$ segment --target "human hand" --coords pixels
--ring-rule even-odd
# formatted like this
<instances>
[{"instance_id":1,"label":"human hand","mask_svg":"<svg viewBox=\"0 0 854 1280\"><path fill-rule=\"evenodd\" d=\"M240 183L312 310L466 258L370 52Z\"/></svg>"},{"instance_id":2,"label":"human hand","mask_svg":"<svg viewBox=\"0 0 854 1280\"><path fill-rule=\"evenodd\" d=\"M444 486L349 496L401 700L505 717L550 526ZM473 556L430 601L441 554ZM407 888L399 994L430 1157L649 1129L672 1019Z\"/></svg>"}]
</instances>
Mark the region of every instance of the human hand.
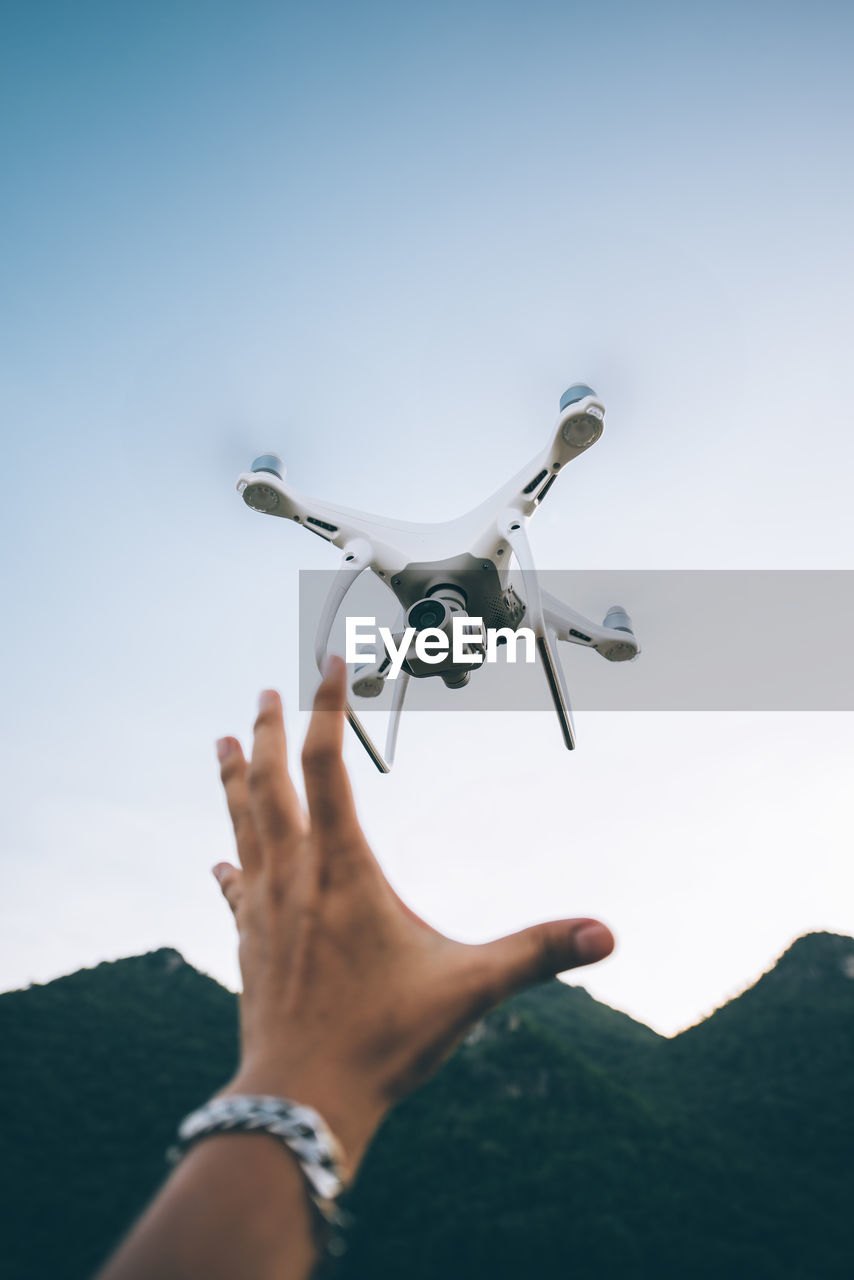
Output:
<instances>
[{"instance_id":1,"label":"human hand","mask_svg":"<svg viewBox=\"0 0 854 1280\"><path fill-rule=\"evenodd\" d=\"M565 970L603 959L614 947L610 930L594 919L569 919L538 925L490 943L472 946L451 940L422 921L392 890L361 831L342 754L347 669L340 658L332 658L318 691L302 755L308 814L304 812L289 774L281 701L272 690L262 694L250 762L233 737L218 742L222 779L235 832L240 868L223 862L213 869L236 919L243 986L241 1001L242 1058L238 1073L224 1093L265 1093L285 1096L316 1108L342 1141L352 1174L387 1109L435 1072L475 1020L511 993Z\"/></svg>"}]
</instances>

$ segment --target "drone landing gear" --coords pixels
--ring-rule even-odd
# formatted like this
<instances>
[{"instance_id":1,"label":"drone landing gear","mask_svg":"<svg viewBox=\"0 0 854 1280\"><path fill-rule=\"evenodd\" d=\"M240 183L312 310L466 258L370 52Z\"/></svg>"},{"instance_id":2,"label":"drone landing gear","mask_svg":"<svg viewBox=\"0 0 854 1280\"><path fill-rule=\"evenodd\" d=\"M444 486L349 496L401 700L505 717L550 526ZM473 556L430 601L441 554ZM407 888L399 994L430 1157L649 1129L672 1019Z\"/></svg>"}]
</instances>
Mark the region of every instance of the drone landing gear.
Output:
<instances>
[{"instance_id":1,"label":"drone landing gear","mask_svg":"<svg viewBox=\"0 0 854 1280\"><path fill-rule=\"evenodd\" d=\"M347 594L364 571L372 566L373 549L366 539L357 539L345 546L343 558L331 588L319 621L315 642L315 658L318 669L321 673L328 651L329 640L336 616ZM347 720L378 770L383 773L389 773L393 763L400 721L410 677L407 672L401 671L395 685L386 738L385 755L381 752L354 710L348 698L346 709Z\"/></svg>"},{"instance_id":2,"label":"drone landing gear","mask_svg":"<svg viewBox=\"0 0 854 1280\"><path fill-rule=\"evenodd\" d=\"M556 657L553 646L557 640L556 631L547 618L539 583L528 538L517 511L511 510L504 515L502 532L516 557L522 575L526 606L525 624L534 631L538 654L541 661L567 750L575 749L575 735L570 700L562 666Z\"/></svg>"}]
</instances>

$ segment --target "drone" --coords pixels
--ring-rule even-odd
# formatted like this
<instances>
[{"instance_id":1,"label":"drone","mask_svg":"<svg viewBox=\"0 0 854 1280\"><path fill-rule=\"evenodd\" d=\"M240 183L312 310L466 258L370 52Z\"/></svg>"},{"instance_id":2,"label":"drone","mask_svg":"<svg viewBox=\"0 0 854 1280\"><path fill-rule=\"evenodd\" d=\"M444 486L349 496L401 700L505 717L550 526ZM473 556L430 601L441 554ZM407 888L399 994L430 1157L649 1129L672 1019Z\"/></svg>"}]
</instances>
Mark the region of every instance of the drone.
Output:
<instances>
[{"instance_id":1,"label":"drone","mask_svg":"<svg viewBox=\"0 0 854 1280\"><path fill-rule=\"evenodd\" d=\"M499 644L524 623L543 669L567 750L575 748L575 730L563 669L555 654L558 640L592 649L611 662L631 661L640 651L629 616L619 604L609 608L601 624L596 624L541 588L525 526L545 499L562 469L596 443L603 431L605 408L590 386L575 383L561 397L556 425L545 448L492 496L462 517L436 524L396 521L306 497L285 483L285 465L276 454L261 455L238 479L237 490L254 511L291 520L339 548L343 555L317 626L314 658L322 671L332 628L345 597L363 572L370 570L396 597L400 612L393 638L389 633L383 656L354 670L350 692L361 700L379 696L390 678L394 685L384 753L377 747L348 699L346 717L377 769L387 774L393 764L401 715L410 679L440 678L448 688L462 688L485 659L484 646L476 624L488 624ZM396 671L392 658L399 641L415 636L416 655L407 652ZM521 596L509 582L510 564L514 556L521 572ZM448 643L461 626L466 627L467 647Z\"/></svg>"}]
</instances>

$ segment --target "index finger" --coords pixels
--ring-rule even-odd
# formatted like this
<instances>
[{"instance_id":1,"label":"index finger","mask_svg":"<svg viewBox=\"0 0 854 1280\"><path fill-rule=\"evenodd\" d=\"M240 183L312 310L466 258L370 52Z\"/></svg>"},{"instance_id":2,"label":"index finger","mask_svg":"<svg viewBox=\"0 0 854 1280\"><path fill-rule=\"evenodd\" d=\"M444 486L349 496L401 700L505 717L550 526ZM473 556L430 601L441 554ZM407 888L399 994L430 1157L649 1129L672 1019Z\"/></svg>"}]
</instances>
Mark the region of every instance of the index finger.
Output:
<instances>
[{"instance_id":1,"label":"index finger","mask_svg":"<svg viewBox=\"0 0 854 1280\"><path fill-rule=\"evenodd\" d=\"M313 712L303 748L302 759L306 796L313 830L331 840L346 843L361 834L348 775L342 758L342 746L346 700L346 665L341 657L329 656L324 677L315 695Z\"/></svg>"}]
</instances>

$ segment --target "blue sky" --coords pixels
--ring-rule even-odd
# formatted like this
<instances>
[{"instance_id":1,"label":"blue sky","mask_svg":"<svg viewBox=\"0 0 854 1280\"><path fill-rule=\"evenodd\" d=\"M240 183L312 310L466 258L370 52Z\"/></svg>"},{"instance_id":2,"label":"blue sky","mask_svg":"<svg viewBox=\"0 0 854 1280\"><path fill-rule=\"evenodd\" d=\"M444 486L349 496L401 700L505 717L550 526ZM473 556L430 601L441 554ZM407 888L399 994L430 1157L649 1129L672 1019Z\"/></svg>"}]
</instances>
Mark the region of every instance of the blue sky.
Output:
<instances>
[{"instance_id":1,"label":"blue sky","mask_svg":"<svg viewBox=\"0 0 854 1280\"><path fill-rule=\"evenodd\" d=\"M221 732L247 733L258 688L275 684L296 708L295 595L299 569L334 567L329 548L247 511L234 492L235 476L262 450L282 453L294 485L340 503L427 521L470 508L542 447L565 385L590 381L609 407L605 437L564 479L530 530L540 564L550 568L851 568L854 441L848 368L852 343L851 9L848 5L287 4L178 3L6 4L3 16L0 406L4 459L3 773L6 778L2 988L166 942L233 983L230 928L206 869L230 850L211 746ZM349 746L363 818L398 889L441 927L474 940L555 912L602 914L619 935L618 955L583 979L596 994L669 1031L693 1019L764 968L795 934L818 926L854 932L845 790L851 770L850 715L580 716L579 751L567 757L548 715L420 718L403 727L397 771L384 780ZM413 813L442 814L452 835L438 853L412 825Z\"/></svg>"}]
</instances>

